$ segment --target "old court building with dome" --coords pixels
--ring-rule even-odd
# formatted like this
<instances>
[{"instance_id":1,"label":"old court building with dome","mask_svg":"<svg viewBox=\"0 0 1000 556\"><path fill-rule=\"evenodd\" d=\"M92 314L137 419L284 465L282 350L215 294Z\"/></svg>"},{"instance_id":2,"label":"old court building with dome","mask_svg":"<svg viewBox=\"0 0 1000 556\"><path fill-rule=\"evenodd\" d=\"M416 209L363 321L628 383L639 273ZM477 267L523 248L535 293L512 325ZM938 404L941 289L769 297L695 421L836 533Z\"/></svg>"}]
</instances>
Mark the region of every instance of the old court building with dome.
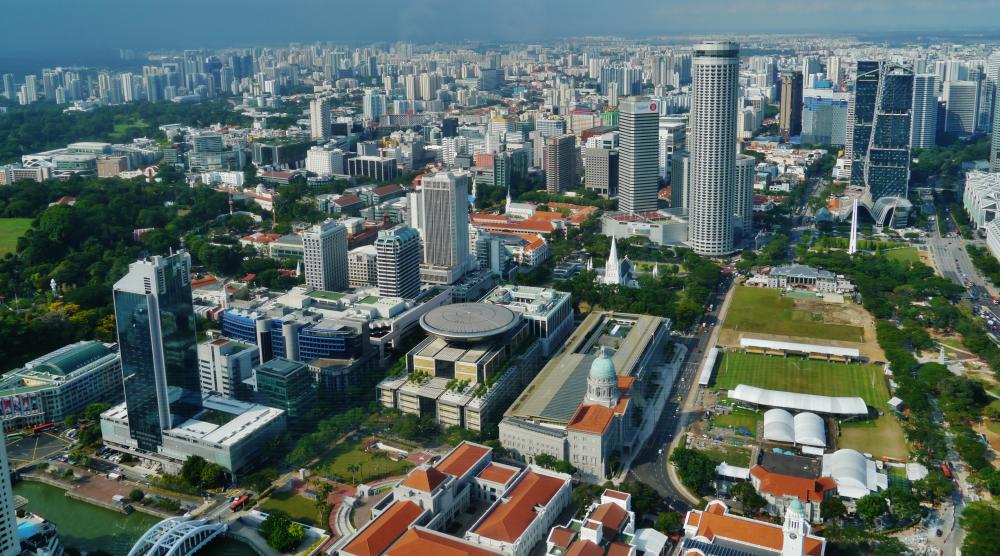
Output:
<instances>
[{"instance_id":1,"label":"old court building with dome","mask_svg":"<svg viewBox=\"0 0 1000 556\"><path fill-rule=\"evenodd\" d=\"M605 312L591 312L569 337L563 350L551 359L508 409L499 425L500 442L510 456L527 463L534 463L537 456L544 454L567 461L577 469L579 478L600 482L626 469L657 421L678 367L678 352L666 360L670 321L662 317Z\"/></svg>"}]
</instances>

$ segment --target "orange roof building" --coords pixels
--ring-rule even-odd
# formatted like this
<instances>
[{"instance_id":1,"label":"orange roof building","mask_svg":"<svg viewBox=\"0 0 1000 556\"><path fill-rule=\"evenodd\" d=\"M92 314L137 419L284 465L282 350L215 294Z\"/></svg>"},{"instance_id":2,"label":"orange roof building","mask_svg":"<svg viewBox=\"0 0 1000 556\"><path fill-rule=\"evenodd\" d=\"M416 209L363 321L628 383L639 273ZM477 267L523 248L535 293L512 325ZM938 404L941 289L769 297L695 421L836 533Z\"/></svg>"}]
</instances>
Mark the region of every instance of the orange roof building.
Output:
<instances>
[{"instance_id":1,"label":"orange roof building","mask_svg":"<svg viewBox=\"0 0 1000 556\"><path fill-rule=\"evenodd\" d=\"M482 546L486 546L507 553L525 553L537 542L547 537L549 527L569 501L570 490L570 476L533 469L523 473L517 483L506 491L466 534L466 538Z\"/></svg>"},{"instance_id":2,"label":"orange roof building","mask_svg":"<svg viewBox=\"0 0 1000 556\"><path fill-rule=\"evenodd\" d=\"M719 501L711 501L704 511L692 510L686 515L684 523L685 537L680 554L702 556L712 553L711 546L718 543L738 550L741 545L756 554L819 556L825 555L826 540L811 534L811 527L802 512L801 504L795 501L786 513L783 525L778 525L730 514L726 505Z\"/></svg>"},{"instance_id":3,"label":"orange roof building","mask_svg":"<svg viewBox=\"0 0 1000 556\"><path fill-rule=\"evenodd\" d=\"M376 556L382 554L414 524L425 511L418 505L409 501L394 502L388 509L357 532L351 541L341 549L340 553L345 555L360 556Z\"/></svg>"},{"instance_id":4,"label":"orange roof building","mask_svg":"<svg viewBox=\"0 0 1000 556\"><path fill-rule=\"evenodd\" d=\"M482 465L489 455L491 451L488 447L468 442L462 442L434 467L439 471L451 475L459 479L463 478L468 472L477 468L482 468Z\"/></svg>"},{"instance_id":5,"label":"orange roof building","mask_svg":"<svg viewBox=\"0 0 1000 556\"><path fill-rule=\"evenodd\" d=\"M439 556L494 556L500 553L473 544L458 538L418 526L410 529L397 541L393 544L385 554L392 556L430 555Z\"/></svg>"}]
</instances>

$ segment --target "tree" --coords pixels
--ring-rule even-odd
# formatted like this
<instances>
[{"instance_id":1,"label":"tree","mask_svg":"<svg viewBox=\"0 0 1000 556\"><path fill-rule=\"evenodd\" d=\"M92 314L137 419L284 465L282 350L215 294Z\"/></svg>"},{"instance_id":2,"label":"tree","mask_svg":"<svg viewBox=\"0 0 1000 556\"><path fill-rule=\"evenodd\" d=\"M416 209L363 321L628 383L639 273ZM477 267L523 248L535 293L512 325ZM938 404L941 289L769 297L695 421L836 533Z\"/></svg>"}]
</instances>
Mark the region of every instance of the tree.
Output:
<instances>
[{"instance_id":1,"label":"tree","mask_svg":"<svg viewBox=\"0 0 1000 556\"><path fill-rule=\"evenodd\" d=\"M544 453L535 456L534 460L535 464L548 469L553 469L555 465L558 460L553 456Z\"/></svg>"},{"instance_id":2,"label":"tree","mask_svg":"<svg viewBox=\"0 0 1000 556\"><path fill-rule=\"evenodd\" d=\"M699 491L708 487L715 476L715 463L702 452L678 446L671 454L670 461L676 465L683 484L692 490Z\"/></svg>"},{"instance_id":3,"label":"tree","mask_svg":"<svg viewBox=\"0 0 1000 556\"><path fill-rule=\"evenodd\" d=\"M655 523L655 529L665 534L671 534L680 530L682 521L682 515L678 512L672 511L670 512L662 512L658 514Z\"/></svg>"},{"instance_id":4,"label":"tree","mask_svg":"<svg viewBox=\"0 0 1000 556\"><path fill-rule=\"evenodd\" d=\"M824 520L839 520L847 515L847 509L841 498L838 496L832 496L825 499L821 502L820 511L821 515Z\"/></svg>"},{"instance_id":5,"label":"tree","mask_svg":"<svg viewBox=\"0 0 1000 556\"><path fill-rule=\"evenodd\" d=\"M270 546L280 552L290 552L299 545L304 537L305 532L302 526L294 522L282 511L273 510L261 524L259 531Z\"/></svg>"},{"instance_id":6,"label":"tree","mask_svg":"<svg viewBox=\"0 0 1000 556\"><path fill-rule=\"evenodd\" d=\"M888 505L884 497L881 494L873 493L860 498L856 503L856 511L857 515L870 525L873 525L876 519L886 514L888 510Z\"/></svg>"},{"instance_id":7,"label":"tree","mask_svg":"<svg viewBox=\"0 0 1000 556\"><path fill-rule=\"evenodd\" d=\"M225 469L221 466L215 463L206 463L200 471L199 482L200 486L207 488L213 488L221 486L225 483Z\"/></svg>"},{"instance_id":8,"label":"tree","mask_svg":"<svg viewBox=\"0 0 1000 556\"><path fill-rule=\"evenodd\" d=\"M1000 510L985 502L973 502L965 507L959 519L959 523L964 529L966 533L962 548L963 555L979 556L996 554L996 547L1000 545Z\"/></svg>"},{"instance_id":9,"label":"tree","mask_svg":"<svg viewBox=\"0 0 1000 556\"><path fill-rule=\"evenodd\" d=\"M205 459L197 455L193 455L188 457L182 465L180 476L191 486L197 486L201 484L202 472L207 463Z\"/></svg>"},{"instance_id":10,"label":"tree","mask_svg":"<svg viewBox=\"0 0 1000 556\"><path fill-rule=\"evenodd\" d=\"M767 501L761 495L757 493L752 484L748 482L742 482L735 485L730 489L730 493L733 498L740 502L745 515L750 516L755 515L767 505Z\"/></svg>"},{"instance_id":11,"label":"tree","mask_svg":"<svg viewBox=\"0 0 1000 556\"><path fill-rule=\"evenodd\" d=\"M140 489L136 488L131 490L127 498L132 502L138 502L143 500L145 496L144 492Z\"/></svg>"}]
</instances>

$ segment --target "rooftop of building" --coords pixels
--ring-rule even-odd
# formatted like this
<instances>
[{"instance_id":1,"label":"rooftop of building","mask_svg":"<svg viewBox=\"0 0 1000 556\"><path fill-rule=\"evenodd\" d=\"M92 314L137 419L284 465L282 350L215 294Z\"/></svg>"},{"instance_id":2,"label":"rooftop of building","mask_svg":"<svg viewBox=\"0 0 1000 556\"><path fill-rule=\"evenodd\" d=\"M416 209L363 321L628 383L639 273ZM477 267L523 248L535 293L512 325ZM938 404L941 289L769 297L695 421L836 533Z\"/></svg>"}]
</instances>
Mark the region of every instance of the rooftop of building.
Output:
<instances>
[{"instance_id":1,"label":"rooftop of building","mask_svg":"<svg viewBox=\"0 0 1000 556\"><path fill-rule=\"evenodd\" d=\"M65 377L97 361L101 360L114 353L110 348L100 342L92 341L83 341L68 345L26 363L23 369L37 373L43 373L54 377Z\"/></svg>"},{"instance_id":2,"label":"rooftop of building","mask_svg":"<svg viewBox=\"0 0 1000 556\"><path fill-rule=\"evenodd\" d=\"M489 447L465 441L456 447L443 459L434 466L439 471L460 478L464 475L484 458L490 454L491 450Z\"/></svg>"},{"instance_id":3,"label":"rooftop of building","mask_svg":"<svg viewBox=\"0 0 1000 556\"><path fill-rule=\"evenodd\" d=\"M267 374L282 377L287 377L306 366L304 363L290 360L283 357L276 357L256 367L255 372L259 374Z\"/></svg>"},{"instance_id":4,"label":"rooftop of building","mask_svg":"<svg viewBox=\"0 0 1000 556\"><path fill-rule=\"evenodd\" d=\"M615 407L608 407L600 404L586 403L581 404L567 424L567 429L594 434L604 434L615 417L624 414L630 402L629 391L634 381L633 377L618 376L618 386L621 396Z\"/></svg>"},{"instance_id":5,"label":"rooftop of building","mask_svg":"<svg viewBox=\"0 0 1000 556\"><path fill-rule=\"evenodd\" d=\"M475 545L464 540L422 527L417 526L411 528L384 553L388 556L405 556L421 554L433 554L439 556L497 556L497 552Z\"/></svg>"},{"instance_id":6,"label":"rooftop of building","mask_svg":"<svg viewBox=\"0 0 1000 556\"><path fill-rule=\"evenodd\" d=\"M563 301L569 299L570 294L549 288L504 284L490 291L482 300L484 302L503 306L529 317L545 317L551 314Z\"/></svg>"},{"instance_id":7,"label":"rooftop of building","mask_svg":"<svg viewBox=\"0 0 1000 556\"><path fill-rule=\"evenodd\" d=\"M695 529L695 536L703 538L713 544L718 539L738 544L734 549L738 549L738 545L747 545L762 548L770 553L781 553L784 542L782 526L730 514L727 507L719 501L713 501L708 504L705 511L690 510L685 519L685 528ZM825 540L810 534L805 540L803 553L809 556L820 556L825 550Z\"/></svg>"},{"instance_id":8,"label":"rooftop of building","mask_svg":"<svg viewBox=\"0 0 1000 556\"><path fill-rule=\"evenodd\" d=\"M420 320L422 328L428 333L451 340L468 341L485 339L501 335L515 329L521 320L520 315L503 306L486 303L459 303L438 307L426 313Z\"/></svg>"},{"instance_id":9,"label":"rooftop of building","mask_svg":"<svg viewBox=\"0 0 1000 556\"><path fill-rule=\"evenodd\" d=\"M773 452L763 450L759 466L770 472L786 476L808 479L816 479L820 476L822 463L820 460L811 457Z\"/></svg>"},{"instance_id":10,"label":"rooftop of building","mask_svg":"<svg viewBox=\"0 0 1000 556\"><path fill-rule=\"evenodd\" d=\"M564 349L551 359L509 408L504 415L560 425L567 425L577 412L585 396L590 368L599 347L604 346L615 350L611 361L619 376L631 376L639 359L646 347L655 337L657 328L662 325L669 326L669 320L659 317L595 311L589 314L566 340Z\"/></svg>"},{"instance_id":11,"label":"rooftop of building","mask_svg":"<svg viewBox=\"0 0 1000 556\"><path fill-rule=\"evenodd\" d=\"M539 510L547 506L562 487L568 483L570 479L534 471L526 471L518 483L493 505L474 527L471 532L480 536L508 543L515 543L528 527L539 515Z\"/></svg>"},{"instance_id":12,"label":"rooftop of building","mask_svg":"<svg viewBox=\"0 0 1000 556\"><path fill-rule=\"evenodd\" d=\"M439 486L448 480L448 476L435 468L426 465L422 465L412 470L402 482L401 485L427 493L432 493Z\"/></svg>"},{"instance_id":13,"label":"rooftop of building","mask_svg":"<svg viewBox=\"0 0 1000 556\"><path fill-rule=\"evenodd\" d=\"M477 478L502 485L506 485L517 475L518 470L509 466L493 463L489 463L477 476Z\"/></svg>"},{"instance_id":14,"label":"rooftop of building","mask_svg":"<svg viewBox=\"0 0 1000 556\"><path fill-rule=\"evenodd\" d=\"M408 501L396 501L383 513L377 518L369 522L352 541L342 548L342 552L357 556L377 556L382 554L398 539L403 536L425 511L415 503Z\"/></svg>"}]
</instances>

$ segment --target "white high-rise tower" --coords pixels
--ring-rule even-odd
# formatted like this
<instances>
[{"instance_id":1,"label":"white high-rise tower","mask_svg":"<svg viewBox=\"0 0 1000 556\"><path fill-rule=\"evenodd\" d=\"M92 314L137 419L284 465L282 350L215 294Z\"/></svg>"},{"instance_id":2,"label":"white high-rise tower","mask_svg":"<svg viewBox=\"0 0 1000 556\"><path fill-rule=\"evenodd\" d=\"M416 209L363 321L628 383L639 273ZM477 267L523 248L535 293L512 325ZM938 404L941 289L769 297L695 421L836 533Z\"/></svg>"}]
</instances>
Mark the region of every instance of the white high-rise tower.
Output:
<instances>
[{"instance_id":1,"label":"white high-rise tower","mask_svg":"<svg viewBox=\"0 0 1000 556\"><path fill-rule=\"evenodd\" d=\"M849 244L848 255L854 255L857 251L858 208L858 200L856 197L853 201L851 227Z\"/></svg>"},{"instance_id":2,"label":"white high-rise tower","mask_svg":"<svg viewBox=\"0 0 1000 556\"><path fill-rule=\"evenodd\" d=\"M303 234L303 260L305 268L306 284L318 289L328 291L342 291L347 289L349 285L347 256L348 248L347 229L342 225L331 221L313 226Z\"/></svg>"},{"instance_id":3,"label":"white high-rise tower","mask_svg":"<svg viewBox=\"0 0 1000 556\"><path fill-rule=\"evenodd\" d=\"M657 102L647 97L631 97L621 102L619 121L619 184L618 188L619 210L628 213L648 212L657 210L658 167L659 149L659 108Z\"/></svg>"},{"instance_id":4,"label":"white high-rise tower","mask_svg":"<svg viewBox=\"0 0 1000 556\"><path fill-rule=\"evenodd\" d=\"M712 256L725 255L734 252L733 221L736 180L736 134L738 105L739 45L732 42L721 41L701 43L695 46L692 67L691 131L688 143L691 163L689 222L689 243L697 254Z\"/></svg>"},{"instance_id":5,"label":"white high-rise tower","mask_svg":"<svg viewBox=\"0 0 1000 556\"><path fill-rule=\"evenodd\" d=\"M938 123L938 96L937 92L938 86L937 76L933 74L920 74L914 76L910 144L911 148L918 148L925 149L934 147Z\"/></svg>"},{"instance_id":6,"label":"white high-rise tower","mask_svg":"<svg viewBox=\"0 0 1000 556\"><path fill-rule=\"evenodd\" d=\"M331 126L329 105L326 99L318 98L310 101L310 135L313 140L317 140L324 141L331 136Z\"/></svg>"}]
</instances>

